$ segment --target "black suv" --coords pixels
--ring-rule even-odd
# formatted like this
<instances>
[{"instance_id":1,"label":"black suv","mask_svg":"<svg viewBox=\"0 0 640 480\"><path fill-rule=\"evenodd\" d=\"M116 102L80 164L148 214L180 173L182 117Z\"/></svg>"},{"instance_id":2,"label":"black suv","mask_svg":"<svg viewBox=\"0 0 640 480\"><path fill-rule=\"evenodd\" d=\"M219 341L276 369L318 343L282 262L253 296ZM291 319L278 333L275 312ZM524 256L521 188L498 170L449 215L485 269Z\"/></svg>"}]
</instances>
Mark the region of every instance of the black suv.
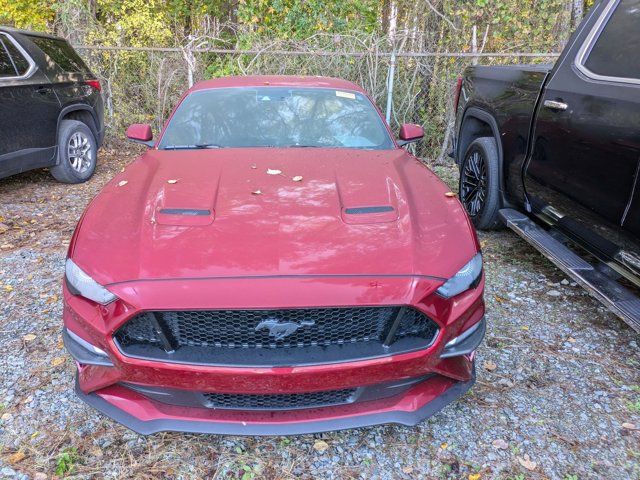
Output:
<instances>
[{"instance_id":1,"label":"black suv","mask_svg":"<svg viewBox=\"0 0 640 480\"><path fill-rule=\"evenodd\" d=\"M103 103L100 92L100 83L67 41L61 38L45 34L0 27L0 178L37 168L50 167L54 177L61 182L78 183L88 180L95 170L98 148L102 142L104 133L103 114Z\"/></svg>"}]
</instances>

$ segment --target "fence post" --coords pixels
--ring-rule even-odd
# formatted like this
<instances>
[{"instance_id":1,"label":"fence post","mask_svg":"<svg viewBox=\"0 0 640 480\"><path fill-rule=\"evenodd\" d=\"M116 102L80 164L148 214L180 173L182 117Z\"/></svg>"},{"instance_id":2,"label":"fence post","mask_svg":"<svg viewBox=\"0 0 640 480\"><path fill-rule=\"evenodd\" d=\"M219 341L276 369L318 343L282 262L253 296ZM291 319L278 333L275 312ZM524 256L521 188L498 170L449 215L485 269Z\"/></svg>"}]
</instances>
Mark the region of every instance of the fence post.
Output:
<instances>
[{"instance_id":1,"label":"fence post","mask_svg":"<svg viewBox=\"0 0 640 480\"><path fill-rule=\"evenodd\" d=\"M392 108L393 94L394 81L396 61L396 52L395 45L391 55L387 81L387 91L386 115L385 117L388 124L390 124L391 112Z\"/></svg>"}]
</instances>

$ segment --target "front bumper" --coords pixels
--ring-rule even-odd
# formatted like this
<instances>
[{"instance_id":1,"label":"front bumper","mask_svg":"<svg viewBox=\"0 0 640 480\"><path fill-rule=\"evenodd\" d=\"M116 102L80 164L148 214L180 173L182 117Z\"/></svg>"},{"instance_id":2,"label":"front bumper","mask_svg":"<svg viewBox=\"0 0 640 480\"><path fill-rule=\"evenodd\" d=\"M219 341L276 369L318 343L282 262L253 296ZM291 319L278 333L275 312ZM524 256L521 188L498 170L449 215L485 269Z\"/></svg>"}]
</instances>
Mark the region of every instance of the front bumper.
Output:
<instances>
[{"instance_id":1,"label":"front bumper","mask_svg":"<svg viewBox=\"0 0 640 480\"><path fill-rule=\"evenodd\" d=\"M255 308L286 304L293 308L321 304L372 305L381 304L379 291L371 287L371 279L331 279L301 284L311 292L298 298L290 295L291 288L277 288L268 300L238 297L234 304L211 296L211 291L220 294L223 285L203 281L193 282L178 290L167 284L168 294L163 293L163 285L136 285L135 290L126 287L115 293L121 299L107 307L97 306L64 290L64 322L66 328L85 341L77 346L67 332L63 337L78 366L77 392L80 398L106 415L140 433L147 434L166 430L203 433L262 435L299 434L359 427L383 423L414 425L435 413L465 393L474 383L473 353L484 336L484 303L482 298L483 282L476 288L458 296L453 301L442 299L434 293L439 284L400 279L386 279L387 293L384 303L416 306L439 324L440 332L435 342L424 349L380 357L337 363L265 367L183 364L129 357L123 354L114 342L113 334L124 322L144 309L164 310L194 308L206 309L251 307ZM262 410L228 409L182 404L141 393L144 388L153 388L234 395L266 395L294 394L380 386L389 382L406 382L412 385L383 398L367 397L366 401L293 410ZM329 300L309 298L331 287ZM186 291L184 299L174 293ZM127 297L128 289L138 295ZM88 352L86 346L95 346L94 351ZM460 333L473 331L468 338ZM273 287L274 279L265 288ZM420 292L418 301L413 293Z\"/></svg>"},{"instance_id":2,"label":"front bumper","mask_svg":"<svg viewBox=\"0 0 640 480\"><path fill-rule=\"evenodd\" d=\"M83 393L76 382L76 392L79 398L105 415L138 433L146 435L167 431L212 434L243 435L296 435L356 428L390 423L413 426L430 417L466 393L475 382L475 368L472 377L467 382L458 382L440 376L430 378L412 388L404 394L384 400L364 402L360 404L295 411L272 412L257 412L192 409L155 402L119 384L90 394Z\"/></svg>"}]
</instances>

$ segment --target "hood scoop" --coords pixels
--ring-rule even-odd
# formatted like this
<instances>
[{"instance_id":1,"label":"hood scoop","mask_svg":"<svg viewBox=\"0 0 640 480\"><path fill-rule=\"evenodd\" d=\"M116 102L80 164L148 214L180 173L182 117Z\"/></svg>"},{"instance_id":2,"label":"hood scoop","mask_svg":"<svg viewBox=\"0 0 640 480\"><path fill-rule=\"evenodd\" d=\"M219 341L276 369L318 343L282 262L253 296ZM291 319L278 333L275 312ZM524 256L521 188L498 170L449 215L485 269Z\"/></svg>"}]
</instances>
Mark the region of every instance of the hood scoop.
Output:
<instances>
[{"instance_id":1,"label":"hood scoop","mask_svg":"<svg viewBox=\"0 0 640 480\"><path fill-rule=\"evenodd\" d=\"M383 223L392 222L398 220L398 215L396 210L393 206L387 205L378 205L374 206L347 207L342 209L342 219L345 223L352 224L360 224Z\"/></svg>"},{"instance_id":2,"label":"hood scoop","mask_svg":"<svg viewBox=\"0 0 640 480\"><path fill-rule=\"evenodd\" d=\"M210 225L214 219L214 214L212 210L206 209L184 208L159 208L156 212L155 219L156 223L160 225L185 226L203 226Z\"/></svg>"},{"instance_id":3,"label":"hood scoop","mask_svg":"<svg viewBox=\"0 0 640 480\"><path fill-rule=\"evenodd\" d=\"M199 216L206 216L211 215L211 211L202 209L193 209L171 208L164 208L159 211L160 214L169 215L176 215Z\"/></svg>"}]
</instances>

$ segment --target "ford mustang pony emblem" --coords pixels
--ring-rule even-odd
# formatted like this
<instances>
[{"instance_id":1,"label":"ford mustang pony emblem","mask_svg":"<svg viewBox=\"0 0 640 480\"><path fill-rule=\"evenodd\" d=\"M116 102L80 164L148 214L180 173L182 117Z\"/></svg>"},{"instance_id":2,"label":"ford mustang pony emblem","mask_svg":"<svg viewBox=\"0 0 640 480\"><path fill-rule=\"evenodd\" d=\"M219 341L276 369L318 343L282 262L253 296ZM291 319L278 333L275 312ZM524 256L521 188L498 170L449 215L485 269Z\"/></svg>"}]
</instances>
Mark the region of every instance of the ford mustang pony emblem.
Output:
<instances>
[{"instance_id":1,"label":"ford mustang pony emblem","mask_svg":"<svg viewBox=\"0 0 640 480\"><path fill-rule=\"evenodd\" d=\"M277 340L281 340L292 334L300 328L304 326L312 326L316 323L313 321L303 321L299 323L293 322L281 322L274 318L268 318L262 321L255 327L255 331L260 331L264 329L269 329L269 336L273 337Z\"/></svg>"}]
</instances>

